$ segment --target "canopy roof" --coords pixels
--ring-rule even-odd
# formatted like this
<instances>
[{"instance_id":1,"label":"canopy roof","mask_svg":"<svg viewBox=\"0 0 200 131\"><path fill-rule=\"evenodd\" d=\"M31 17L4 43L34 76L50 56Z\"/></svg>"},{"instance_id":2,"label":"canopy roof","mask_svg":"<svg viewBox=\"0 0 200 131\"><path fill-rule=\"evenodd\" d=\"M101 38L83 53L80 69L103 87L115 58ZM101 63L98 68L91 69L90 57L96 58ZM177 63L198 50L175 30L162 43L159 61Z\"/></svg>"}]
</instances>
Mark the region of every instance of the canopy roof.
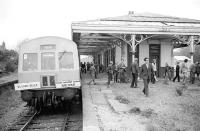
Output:
<instances>
[{"instance_id":1,"label":"canopy roof","mask_svg":"<svg viewBox=\"0 0 200 131\"><path fill-rule=\"evenodd\" d=\"M117 17L113 17L101 19L99 20L104 21L116 21L137 22L160 22L164 23L162 22L171 23L195 23L199 24L200 22L200 20L190 19L186 18L182 18L170 16L163 15L150 13L139 13L135 14L134 12L129 12L129 14L127 15Z\"/></svg>"},{"instance_id":2,"label":"canopy roof","mask_svg":"<svg viewBox=\"0 0 200 131\"><path fill-rule=\"evenodd\" d=\"M95 20L75 22L72 23L72 27L73 39L78 45L80 50L78 51L83 52L89 52L89 53L93 52L93 53L98 51L102 49L109 48L107 47L112 46L111 42L112 42L118 38L113 37L113 34L153 34L162 35L158 38L162 38L164 39L168 38L167 34L171 37L170 35L200 35L200 20L190 19L186 18L182 18L170 16L166 16L157 14L147 13L143 13L137 14L133 12L129 12L129 14L127 15L115 17L104 18Z\"/></svg>"}]
</instances>

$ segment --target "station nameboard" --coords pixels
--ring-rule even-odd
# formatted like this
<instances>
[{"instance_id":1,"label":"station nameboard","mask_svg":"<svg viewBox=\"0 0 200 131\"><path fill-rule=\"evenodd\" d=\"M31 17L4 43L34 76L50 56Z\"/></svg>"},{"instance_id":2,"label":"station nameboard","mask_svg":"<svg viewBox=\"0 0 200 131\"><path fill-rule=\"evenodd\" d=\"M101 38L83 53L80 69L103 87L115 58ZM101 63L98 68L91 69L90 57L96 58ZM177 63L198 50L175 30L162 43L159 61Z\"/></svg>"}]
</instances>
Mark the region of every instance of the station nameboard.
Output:
<instances>
[{"instance_id":1,"label":"station nameboard","mask_svg":"<svg viewBox=\"0 0 200 131\"><path fill-rule=\"evenodd\" d=\"M31 82L29 83L20 83L14 84L15 88L15 90L21 90L34 89L40 88L40 82Z\"/></svg>"},{"instance_id":2,"label":"station nameboard","mask_svg":"<svg viewBox=\"0 0 200 131\"><path fill-rule=\"evenodd\" d=\"M71 81L69 82L64 82L57 84L56 83L56 88L80 88L81 84L80 85L80 81Z\"/></svg>"}]
</instances>

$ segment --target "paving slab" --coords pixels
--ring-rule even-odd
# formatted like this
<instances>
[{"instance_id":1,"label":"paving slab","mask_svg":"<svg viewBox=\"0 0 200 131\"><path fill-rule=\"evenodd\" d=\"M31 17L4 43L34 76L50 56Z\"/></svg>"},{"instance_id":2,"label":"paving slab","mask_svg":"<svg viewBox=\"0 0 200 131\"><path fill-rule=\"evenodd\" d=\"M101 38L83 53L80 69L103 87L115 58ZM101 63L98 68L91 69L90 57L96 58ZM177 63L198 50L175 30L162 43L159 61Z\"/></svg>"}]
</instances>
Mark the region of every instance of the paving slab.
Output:
<instances>
[{"instance_id":1,"label":"paving slab","mask_svg":"<svg viewBox=\"0 0 200 131\"><path fill-rule=\"evenodd\" d=\"M92 91L91 95L92 93L92 99L94 104L102 104L106 105L107 103L107 102L103 93L97 92L99 93L93 93Z\"/></svg>"},{"instance_id":2,"label":"paving slab","mask_svg":"<svg viewBox=\"0 0 200 131\"><path fill-rule=\"evenodd\" d=\"M92 101L92 96L90 95L90 91L88 87L86 86L88 85L83 85L82 89L82 93L83 109L83 131L100 131L99 125L98 123L97 114L95 110L95 106Z\"/></svg>"}]
</instances>

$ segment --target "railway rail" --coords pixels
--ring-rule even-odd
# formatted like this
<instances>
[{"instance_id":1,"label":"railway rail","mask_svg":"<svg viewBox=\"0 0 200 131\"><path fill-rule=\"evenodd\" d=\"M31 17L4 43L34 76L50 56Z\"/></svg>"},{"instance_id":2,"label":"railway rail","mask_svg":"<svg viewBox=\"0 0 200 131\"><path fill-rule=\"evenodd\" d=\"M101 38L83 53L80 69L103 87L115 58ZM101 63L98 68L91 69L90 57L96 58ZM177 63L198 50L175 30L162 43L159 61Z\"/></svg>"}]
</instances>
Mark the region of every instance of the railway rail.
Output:
<instances>
[{"instance_id":1,"label":"railway rail","mask_svg":"<svg viewBox=\"0 0 200 131\"><path fill-rule=\"evenodd\" d=\"M75 104L77 105L73 105L73 111L69 113L68 111L62 110L51 111L47 110L40 111L32 113L31 114L31 110L24 114L19 119L9 130L10 131L48 131L69 131L73 130L80 131L82 130L82 110L81 108L82 104Z\"/></svg>"},{"instance_id":2,"label":"railway rail","mask_svg":"<svg viewBox=\"0 0 200 131\"><path fill-rule=\"evenodd\" d=\"M30 131L34 130L41 131L49 130L56 131L63 131L67 130L68 120L69 122L70 114L68 113L62 113L48 114L37 112L36 112L32 114L33 115L28 114L22 117L14 126L9 129L9 131Z\"/></svg>"},{"instance_id":3,"label":"railway rail","mask_svg":"<svg viewBox=\"0 0 200 131\"><path fill-rule=\"evenodd\" d=\"M81 131L82 129L82 104L83 103L79 102L81 104L72 104L72 106L73 108L71 113L68 112L61 109L59 110L61 111L53 111L49 110L45 111L44 110L37 112L32 112L31 108L27 108L27 110L18 116L17 121L9 127L8 131L44 131L48 130L57 131L63 131L74 130ZM3 89L13 88L12 84L13 86L18 81L15 76L11 76L11 77L4 78L0 79L0 91L1 93L1 88L3 92L5 90Z\"/></svg>"}]
</instances>

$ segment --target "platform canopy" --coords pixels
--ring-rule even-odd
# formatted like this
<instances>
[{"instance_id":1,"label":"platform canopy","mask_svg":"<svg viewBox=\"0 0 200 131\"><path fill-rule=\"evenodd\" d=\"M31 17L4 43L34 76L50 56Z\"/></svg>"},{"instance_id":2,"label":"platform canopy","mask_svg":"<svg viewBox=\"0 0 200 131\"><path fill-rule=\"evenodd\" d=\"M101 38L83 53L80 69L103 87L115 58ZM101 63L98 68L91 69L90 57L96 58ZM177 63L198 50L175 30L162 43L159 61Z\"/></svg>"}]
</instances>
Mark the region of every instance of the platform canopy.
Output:
<instances>
[{"instance_id":1,"label":"platform canopy","mask_svg":"<svg viewBox=\"0 0 200 131\"><path fill-rule=\"evenodd\" d=\"M178 40L174 42L185 47L184 42L183 35L185 39L185 37L193 35L194 36L200 36L200 20L191 19L160 15L156 14L148 13L144 13L138 14L130 11L128 15L124 15L124 16L104 18L95 20L85 21L73 22L71 26L72 26L72 30L73 40L77 43L80 54L91 54L105 49L113 46L113 43L121 39L121 40L130 34L135 34L137 39L145 38L158 39L165 39Z\"/></svg>"}]
</instances>

